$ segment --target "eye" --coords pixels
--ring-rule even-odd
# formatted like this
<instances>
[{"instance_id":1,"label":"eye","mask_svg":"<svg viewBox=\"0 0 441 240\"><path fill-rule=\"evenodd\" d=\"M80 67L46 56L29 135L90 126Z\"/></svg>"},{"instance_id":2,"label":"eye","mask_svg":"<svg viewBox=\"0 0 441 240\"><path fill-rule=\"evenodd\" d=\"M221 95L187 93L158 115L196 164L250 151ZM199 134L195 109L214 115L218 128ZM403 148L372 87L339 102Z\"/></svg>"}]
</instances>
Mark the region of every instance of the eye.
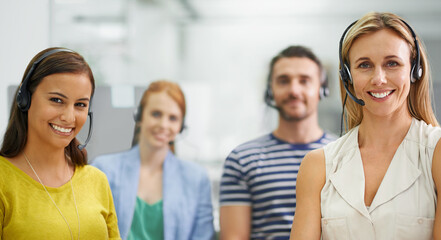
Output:
<instances>
[{"instance_id":1,"label":"eye","mask_svg":"<svg viewBox=\"0 0 441 240\"><path fill-rule=\"evenodd\" d=\"M359 64L358 67L359 68L367 68L371 67L371 64L368 62L363 62Z\"/></svg>"},{"instance_id":2,"label":"eye","mask_svg":"<svg viewBox=\"0 0 441 240\"><path fill-rule=\"evenodd\" d=\"M178 121L178 117L173 115L169 117L170 121L174 122Z\"/></svg>"},{"instance_id":3,"label":"eye","mask_svg":"<svg viewBox=\"0 0 441 240\"><path fill-rule=\"evenodd\" d=\"M151 115L155 118L158 118L162 116L160 115L162 115L160 111L152 111Z\"/></svg>"},{"instance_id":4,"label":"eye","mask_svg":"<svg viewBox=\"0 0 441 240\"><path fill-rule=\"evenodd\" d=\"M82 107L82 108L86 108L87 106L87 104L82 102L79 102L75 104L75 106Z\"/></svg>"},{"instance_id":5,"label":"eye","mask_svg":"<svg viewBox=\"0 0 441 240\"><path fill-rule=\"evenodd\" d=\"M395 67L399 65L398 62L394 61L389 61L389 63L388 61L386 65L389 67Z\"/></svg>"},{"instance_id":6,"label":"eye","mask_svg":"<svg viewBox=\"0 0 441 240\"><path fill-rule=\"evenodd\" d=\"M288 77L286 76L281 76L276 79L276 83L280 85L284 85L289 84L290 81Z\"/></svg>"},{"instance_id":7,"label":"eye","mask_svg":"<svg viewBox=\"0 0 441 240\"><path fill-rule=\"evenodd\" d=\"M58 98L52 97L54 98L50 98L50 101L57 103L63 103L63 101L59 98Z\"/></svg>"},{"instance_id":8,"label":"eye","mask_svg":"<svg viewBox=\"0 0 441 240\"><path fill-rule=\"evenodd\" d=\"M300 80L300 84L305 85L309 84L310 80L308 77L302 77Z\"/></svg>"}]
</instances>

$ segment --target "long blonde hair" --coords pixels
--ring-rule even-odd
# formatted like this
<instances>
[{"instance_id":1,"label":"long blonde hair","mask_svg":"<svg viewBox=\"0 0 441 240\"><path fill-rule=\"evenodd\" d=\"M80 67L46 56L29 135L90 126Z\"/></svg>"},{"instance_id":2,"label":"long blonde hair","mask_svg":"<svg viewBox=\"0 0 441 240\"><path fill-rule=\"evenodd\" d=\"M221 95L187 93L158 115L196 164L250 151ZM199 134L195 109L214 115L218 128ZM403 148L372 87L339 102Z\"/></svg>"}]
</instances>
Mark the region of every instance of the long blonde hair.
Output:
<instances>
[{"instance_id":1,"label":"long blonde hair","mask_svg":"<svg viewBox=\"0 0 441 240\"><path fill-rule=\"evenodd\" d=\"M348 31L342 43L341 56L344 63L349 63L349 52L354 41L366 34L372 33L384 29L392 30L408 43L411 53L411 61L416 58L415 42L410 29L406 25L400 17L391 13L386 13L370 12L365 15L354 24ZM417 36L420 52L420 61L423 72L421 78L414 83L410 84L410 91L407 99L408 109L412 117L425 122L434 126L439 126L438 122L432 108L431 100L432 92L432 87L430 67L428 61L426 51L421 39ZM360 124L363 118L362 106L353 101L348 100L343 110L346 110L347 114L345 117L345 132ZM342 104L343 106L346 93L340 76L340 89ZM353 84L349 84L348 87L351 92L354 92ZM410 80L410 72L409 74L409 82Z\"/></svg>"}]
</instances>

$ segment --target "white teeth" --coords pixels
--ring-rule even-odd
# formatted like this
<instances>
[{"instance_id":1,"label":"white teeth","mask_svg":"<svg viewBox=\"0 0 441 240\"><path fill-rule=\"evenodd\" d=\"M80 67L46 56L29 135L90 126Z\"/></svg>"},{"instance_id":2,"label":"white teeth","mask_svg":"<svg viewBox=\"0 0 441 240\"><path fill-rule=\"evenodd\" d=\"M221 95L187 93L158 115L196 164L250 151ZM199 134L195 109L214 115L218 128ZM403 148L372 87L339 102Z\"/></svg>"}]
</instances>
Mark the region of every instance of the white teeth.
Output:
<instances>
[{"instance_id":1,"label":"white teeth","mask_svg":"<svg viewBox=\"0 0 441 240\"><path fill-rule=\"evenodd\" d=\"M50 125L56 130L64 133L68 133L72 131L72 128L63 128L53 124Z\"/></svg>"},{"instance_id":2,"label":"white teeth","mask_svg":"<svg viewBox=\"0 0 441 240\"><path fill-rule=\"evenodd\" d=\"M371 95L376 98L383 98L389 95L392 91L387 91L389 92L376 93L370 92Z\"/></svg>"}]
</instances>

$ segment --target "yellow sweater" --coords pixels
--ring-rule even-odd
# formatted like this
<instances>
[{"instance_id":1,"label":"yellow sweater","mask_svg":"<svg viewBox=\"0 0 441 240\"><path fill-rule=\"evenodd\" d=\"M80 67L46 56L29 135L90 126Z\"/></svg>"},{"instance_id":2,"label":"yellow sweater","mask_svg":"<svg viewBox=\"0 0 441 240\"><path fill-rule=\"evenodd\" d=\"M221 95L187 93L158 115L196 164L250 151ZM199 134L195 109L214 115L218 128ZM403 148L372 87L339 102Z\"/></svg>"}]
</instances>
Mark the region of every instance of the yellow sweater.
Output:
<instances>
[{"instance_id":1,"label":"yellow sweater","mask_svg":"<svg viewBox=\"0 0 441 240\"><path fill-rule=\"evenodd\" d=\"M49 240L70 240L71 236L67 225L40 183L36 181L0 155L0 240L40 239ZM72 179L73 186L80 219L80 239L90 240L111 239L120 239L111 191L105 174L94 167L88 165L77 168ZM74 239L78 239L78 221L70 183L69 182L58 188L46 187L52 197L69 223Z\"/></svg>"}]
</instances>

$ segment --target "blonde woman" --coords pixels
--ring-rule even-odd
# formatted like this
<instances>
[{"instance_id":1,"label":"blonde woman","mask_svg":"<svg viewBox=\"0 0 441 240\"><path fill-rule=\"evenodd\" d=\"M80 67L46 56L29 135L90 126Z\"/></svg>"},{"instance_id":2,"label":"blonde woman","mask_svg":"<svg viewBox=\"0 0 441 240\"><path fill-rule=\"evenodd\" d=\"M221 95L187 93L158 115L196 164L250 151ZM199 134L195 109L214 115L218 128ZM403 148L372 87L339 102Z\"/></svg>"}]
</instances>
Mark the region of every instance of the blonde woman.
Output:
<instances>
[{"instance_id":1,"label":"blonde woman","mask_svg":"<svg viewBox=\"0 0 441 240\"><path fill-rule=\"evenodd\" d=\"M340 82L342 101L347 114L347 133L336 141L319 150L314 151L307 155L302 163L297 182L297 208L291 232L291 239L376 239L380 240L399 239L441 239L441 212L436 209L440 202L441 178L441 131L432 109L430 99L430 75L428 59L421 40L403 19L392 13L373 13L367 14L349 26L344 33L340 42L341 78ZM346 95L350 95L345 105Z\"/></svg>"}]
</instances>

